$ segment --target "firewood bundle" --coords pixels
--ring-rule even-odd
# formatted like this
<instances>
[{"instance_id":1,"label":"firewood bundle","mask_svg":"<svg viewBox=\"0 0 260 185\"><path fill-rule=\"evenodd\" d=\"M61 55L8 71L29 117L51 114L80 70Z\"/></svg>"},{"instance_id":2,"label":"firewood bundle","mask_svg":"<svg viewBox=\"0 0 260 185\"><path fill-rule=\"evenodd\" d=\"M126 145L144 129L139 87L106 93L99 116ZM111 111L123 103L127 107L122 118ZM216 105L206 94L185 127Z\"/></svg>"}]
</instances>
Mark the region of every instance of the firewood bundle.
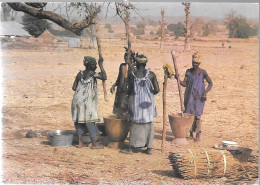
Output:
<instances>
[{"instance_id":1,"label":"firewood bundle","mask_svg":"<svg viewBox=\"0 0 260 185\"><path fill-rule=\"evenodd\" d=\"M225 177L231 182L244 180L242 181L256 181L258 177L258 160L254 157L250 157L247 162L242 163L237 160L231 153L226 150L222 150L208 149L200 148L202 149L189 149L183 150L176 152L170 152L168 157L175 173L178 176L185 179L200 178L218 178Z\"/></svg>"}]
</instances>

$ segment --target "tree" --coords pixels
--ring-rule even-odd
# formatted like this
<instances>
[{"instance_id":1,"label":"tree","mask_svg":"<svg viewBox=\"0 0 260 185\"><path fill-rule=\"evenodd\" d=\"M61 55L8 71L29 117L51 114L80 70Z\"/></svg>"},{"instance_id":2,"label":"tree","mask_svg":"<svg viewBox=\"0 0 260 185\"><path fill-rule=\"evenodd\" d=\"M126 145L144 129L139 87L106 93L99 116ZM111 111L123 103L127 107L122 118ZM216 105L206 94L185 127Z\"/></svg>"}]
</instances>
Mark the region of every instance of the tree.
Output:
<instances>
[{"instance_id":1,"label":"tree","mask_svg":"<svg viewBox=\"0 0 260 185\"><path fill-rule=\"evenodd\" d=\"M44 31L50 27L49 23L45 20L38 19L27 14L24 14L23 18L22 16L22 22L23 20L22 24L24 25L24 29L30 34L35 37L37 37L43 33Z\"/></svg>"},{"instance_id":2,"label":"tree","mask_svg":"<svg viewBox=\"0 0 260 185\"><path fill-rule=\"evenodd\" d=\"M254 25L251 27L250 34L248 35L253 36L254 36L258 34L258 25Z\"/></svg>"},{"instance_id":3,"label":"tree","mask_svg":"<svg viewBox=\"0 0 260 185\"><path fill-rule=\"evenodd\" d=\"M111 24L105 24L105 28L107 28L109 33L113 33L114 31L113 32Z\"/></svg>"},{"instance_id":4,"label":"tree","mask_svg":"<svg viewBox=\"0 0 260 185\"><path fill-rule=\"evenodd\" d=\"M171 24L167 25L167 29L170 31L174 32L174 35L177 37L182 37L184 36L184 32L185 28L184 24L180 22L176 23L178 24Z\"/></svg>"},{"instance_id":5,"label":"tree","mask_svg":"<svg viewBox=\"0 0 260 185\"><path fill-rule=\"evenodd\" d=\"M191 25L191 27L193 35L195 35L202 36L203 34L203 26L205 26L206 22L201 18L196 18Z\"/></svg>"},{"instance_id":6,"label":"tree","mask_svg":"<svg viewBox=\"0 0 260 185\"><path fill-rule=\"evenodd\" d=\"M186 17L185 15L186 18L184 22L185 24L185 29L184 33L185 37L185 41L184 50L186 51L190 50L190 28L189 24L190 24L189 20L189 16L190 12L189 13L190 5L192 3L182 3L185 7L184 11L185 10Z\"/></svg>"},{"instance_id":7,"label":"tree","mask_svg":"<svg viewBox=\"0 0 260 185\"><path fill-rule=\"evenodd\" d=\"M208 23L206 24L202 27L203 32L203 36L208 36L210 34L209 25Z\"/></svg>"},{"instance_id":8,"label":"tree","mask_svg":"<svg viewBox=\"0 0 260 185\"><path fill-rule=\"evenodd\" d=\"M256 31L256 27L252 27L252 29L245 18L239 15L238 15L233 11L231 11L227 16L226 14L225 22L226 26L229 31L229 38L249 38L249 36L254 35Z\"/></svg>"},{"instance_id":9,"label":"tree","mask_svg":"<svg viewBox=\"0 0 260 185\"><path fill-rule=\"evenodd\" d=\"M1 21L7 21L12 20L12 17L10 13L11 13L12 9L9 7L11 6L9 6L5 3L1 3L1 8L2 12Z\"/></svg>"},{"instance_id":10,"label":"tree","mask_svg":"<svg viewBox=\"0 0 260 185\"><path fill-rule=\"evenodd\" d=\"M119 16L124 23L125 25L126 34L126 38L128 46L127 61L130 65L132 61L130 60L131 52L131 40L129 24L130 20L130 10L135 10L135 6L130 3L126 1L125 3L115 3L117 15ZM130 68L133 66L129 65Z\"/></svg>"},{"instance_id":11,"label":"tree","mask_svg":"<svg viewBox=\"0 0 260 185\"><path fill-rule=\"evenodd\" d=\"M145 24L143 22L139 22L136 24L136 28L131 28L131 32L135 35L144 35L145 33Z\"/></svg>"},{"instance_id":12,"label":"tree","mask_svg":"<svg viewBox=\"0 0 260 185\"><path fill-rule=\"evenodd\" d=\"M164 13L165 13L164 9L161 9L161 17L162 17L161 21L159 21L160 26L161 30L161 37L160 46L161 50L163 46L163 41L165 34L165 27L167 24L165 22L164 17Z\"/></svg>"},{"instance_id":13,"label":"tree","mask_svg":"<svg viewBox=\"0 0 260 185\"><path fill-rule=\"evenodd\" d=\"M97 16L98 14L101 10L101 6L93 6L87 4L83 4L86 5L81 7L85 10L84 12L84 16L85 16L82 20L76 23L74 23L55 13L50 11L44 11L42 8L48 3L30 3L29 5L25 3L6 3L15 11L20 11L39 19L45 19L49 20L70 31L76 34L76 35L80 35L82 33L83 29L88 27L96 23ZM71 3L67 6L77 9L83 3ZM38 8L36 7L40 7L40 11ZM36 5L38 4L39 6Z\"/></svg>"}]
</instances>

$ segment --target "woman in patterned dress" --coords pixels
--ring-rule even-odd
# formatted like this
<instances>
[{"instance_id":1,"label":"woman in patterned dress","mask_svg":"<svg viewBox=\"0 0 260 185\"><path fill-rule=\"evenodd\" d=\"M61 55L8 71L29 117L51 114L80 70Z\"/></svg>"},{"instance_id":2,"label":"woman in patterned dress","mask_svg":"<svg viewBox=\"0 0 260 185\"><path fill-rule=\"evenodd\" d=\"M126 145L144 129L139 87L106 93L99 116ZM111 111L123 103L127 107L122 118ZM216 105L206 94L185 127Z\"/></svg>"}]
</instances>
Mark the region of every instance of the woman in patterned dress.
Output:
<instances>
[{"instance_id":1,"label":"woman in patterned dress","mask_svg":"<svg viewBox=\"0 0 260 185\"><path fill-rule=\"evenodd\" d=\"M90 135L91 140L92 144L92 149L100 149L104 146L96 144L96 137L99 133L95 122L100 121L99 116L98 109L97 105L98 105L97 79L103 80L107 79L106 73L103 67L103 58L100 58L98 62L101 72L97 74L95 71L97 67L97 63L95 58L89 56L85 56L83 62L84 66L86 67L84 71L80 71L77 75L72 88L75 92L73 97L71 109L72 111L72 119L74 123L77 133L79 137L79 148L83 147L82 139L82 135L84 132L84 127L86 127Z\"/></svg>"}]
</instances>

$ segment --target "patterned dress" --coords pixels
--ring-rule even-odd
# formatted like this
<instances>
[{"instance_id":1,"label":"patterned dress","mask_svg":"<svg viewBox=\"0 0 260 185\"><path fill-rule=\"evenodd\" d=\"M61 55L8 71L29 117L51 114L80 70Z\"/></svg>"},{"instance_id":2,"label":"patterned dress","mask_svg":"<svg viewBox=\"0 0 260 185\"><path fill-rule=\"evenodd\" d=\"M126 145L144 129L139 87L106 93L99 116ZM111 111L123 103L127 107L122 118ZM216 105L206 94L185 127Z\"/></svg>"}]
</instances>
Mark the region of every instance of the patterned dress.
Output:
<instances>
[{"instance_id":1,"label":"patterned dress","mask_svg":"<svg viewBox=\"0 0 260 185\"><path fill-rule=\"evenodd\" d=\"M72 111L72 118L73 122L82 123L87 123L100 121L99 116L97 105L98 105L97 81L96 79L97 73L88 79L84 81L84 75L82 71L80 71L81 77L78 83L75 93L73 97L71 109Z\"/></svg>"},{"instance_id":2,"label":"patterned dress","mask_svg":"<svg viewBox=\"0 0 260 185\"><path fill-rule=\"evenodd\" d=\"M187 77L185 93L184 98L185 113L188 113L193 114L196 116L200 116L203 114L203 110L205 102L201 100L201 97L205 90L205 88L203 72L201 71L198 75L192 76L191 72L191 68L186 71L186 77Z\"/></svg>"},{"instance_id":3,"label":"patterned dress","mask_svg":"<svg viewBox=\"0 0 260 185\"><path fill-rule=\"evenodd\" d=\"M150 73L150 69L148 69L146 74L145 77L141 78L137 78L133 72L131 73L134 77L134 91L135 93L129 97L129 118L131 122L130 139L130 145L136 147L142 147L147 146L148 148L152 148L154 133L153 121L157 114L154 97L154 95L151 91L152 87L152 83L148 77L149 73Z\"/></svg>"}]
</instances>

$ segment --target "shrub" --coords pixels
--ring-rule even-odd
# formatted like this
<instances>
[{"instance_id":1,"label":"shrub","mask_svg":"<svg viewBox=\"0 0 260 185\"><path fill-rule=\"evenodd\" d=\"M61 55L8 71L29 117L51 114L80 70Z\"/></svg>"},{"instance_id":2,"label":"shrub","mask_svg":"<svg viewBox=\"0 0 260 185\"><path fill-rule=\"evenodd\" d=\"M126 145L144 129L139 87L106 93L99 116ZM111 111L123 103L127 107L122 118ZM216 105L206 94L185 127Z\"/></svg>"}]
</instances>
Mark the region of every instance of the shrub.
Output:
<instances>
[{"instance_id":1,"label":"shrub","mask_svg":"<svg viewBox=\"0 0 260 185\"><path fill-rule=\"evenodd\" d=\"M206 24L202 27L203 32L203 36L208 36L210 34L209 25L208 23Z\"/></svg>"},{"instance_id":2,"label":"shrub","mask_svg":"<svg viewBox=\"0 0 260 185\"><path fill-rule=\"evenodd\" d=\"M167 29L170 31L174 32L174 35L179 37L180 36L184 36L184 31L185 27L184 24L183 24L180 22L176 23L178 24L171 24L167 25Z\"/></svg>"},{"instance_id":3,"label":"shrub","mask_svg":"<svg viewBox=\"0 0 260 185\"><path fill-rule=\"evenodd\" d=\"M249 38L249 36L252 36L257 34L257 32L258 28L253 26L254 27L250 27L250 26L245 18L241 16L237 16L231 13L231 14L228 15L226 21L226 26L229 31L229 38Z\"/></svg>"},{"instance_id":4,"label":"shrub","mask_svg":"<svg viewBox=\"0 0 260 185\"><path fill-rule=\"evenodd\" d=\"M130 28L130 30L133 34L134 35L144 35L144 30L135 28Z\"/></svg>"}]
</instances>

